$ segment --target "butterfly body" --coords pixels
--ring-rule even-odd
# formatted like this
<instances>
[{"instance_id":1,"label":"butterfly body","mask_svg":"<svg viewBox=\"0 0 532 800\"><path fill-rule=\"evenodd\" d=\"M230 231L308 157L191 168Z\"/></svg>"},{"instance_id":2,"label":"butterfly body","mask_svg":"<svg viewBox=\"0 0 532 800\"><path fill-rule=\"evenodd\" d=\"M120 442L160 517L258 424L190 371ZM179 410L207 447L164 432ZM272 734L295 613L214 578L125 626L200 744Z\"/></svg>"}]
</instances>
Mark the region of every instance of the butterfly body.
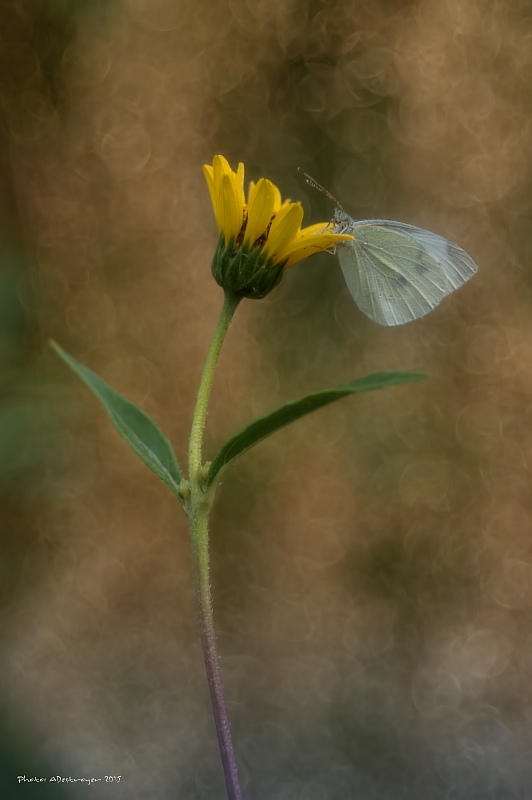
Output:
<instances>
[{"instance_id":1,"label":"butterfly body","mask_svg":"<svg viewBox=\"0 0 532 800\"><path fill-rule=\"evenodd\" d=\"M335 233L350 233L355 239L337 245L336 252L349 290L360 309L375 322L389 326L401 325L423 317L438 305L443 299L461 286L477 272L477 265L464 250L449 240L418 227L390 220L379 219L356 221L338 206L331 222Z\"/></svg>"}]
</instances>

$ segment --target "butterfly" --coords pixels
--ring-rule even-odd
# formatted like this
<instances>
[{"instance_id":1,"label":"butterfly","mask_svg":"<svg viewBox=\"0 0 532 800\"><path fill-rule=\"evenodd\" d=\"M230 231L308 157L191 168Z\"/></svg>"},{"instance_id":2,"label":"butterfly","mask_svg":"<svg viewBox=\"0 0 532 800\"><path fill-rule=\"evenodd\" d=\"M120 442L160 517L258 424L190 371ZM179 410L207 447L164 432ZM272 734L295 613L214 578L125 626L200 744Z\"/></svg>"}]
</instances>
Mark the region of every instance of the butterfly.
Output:
<instances>
[{"instance_id":1,"label":"butterfly","mask_svg":"<svg viewBox=\"0 0 532 800\"><path fill-rule=\"evenodd\" d=\"M330 224L335 233L346 233L354 236L353 240L340 242L334 247L348 288L358 307L372 320L382 325L391 326L401 325L423 317L439 305L442 300L469 280L477 271L477 265L463 249L449 240L421 228L392 220L380 219L354 221L331 194L300 169L309 184L324 193L337 204Z\"/></svg>"}]
</instances>

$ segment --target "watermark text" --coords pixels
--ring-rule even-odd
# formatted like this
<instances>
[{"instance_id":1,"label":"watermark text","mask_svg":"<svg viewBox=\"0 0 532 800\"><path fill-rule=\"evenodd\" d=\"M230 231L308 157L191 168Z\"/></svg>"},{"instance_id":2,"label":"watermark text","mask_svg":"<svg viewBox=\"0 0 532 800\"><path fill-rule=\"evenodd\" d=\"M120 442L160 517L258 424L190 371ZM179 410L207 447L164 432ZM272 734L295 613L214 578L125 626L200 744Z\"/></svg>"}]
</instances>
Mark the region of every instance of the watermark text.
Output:
<instances>
[{"instance_id":1,"label":"watermark text","mask_svg":"<svg viewBox=\"0 0 532 800\"><path fill-rule=\"evenodd\" d=\"M55 782L53 783L81 783L92 784L98 782L119 783L121 779L121 775L116 776L106 775L102 777L88 777L76 778L69 776L62 776L58 775L49 777L28 777L25 775L19 775L17 778L18 784L30 782L37 783Z\"/></svg>"}]
</instances>

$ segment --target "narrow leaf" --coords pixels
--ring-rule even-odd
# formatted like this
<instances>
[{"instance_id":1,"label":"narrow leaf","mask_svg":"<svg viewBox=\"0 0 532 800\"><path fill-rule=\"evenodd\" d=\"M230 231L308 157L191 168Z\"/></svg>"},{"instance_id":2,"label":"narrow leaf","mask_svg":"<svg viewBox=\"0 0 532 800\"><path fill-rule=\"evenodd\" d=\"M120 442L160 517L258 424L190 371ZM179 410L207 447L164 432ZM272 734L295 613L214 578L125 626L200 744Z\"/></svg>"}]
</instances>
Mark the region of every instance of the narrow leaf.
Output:
<instances>
[{"instance_id":1,"label":"narrow leaf","mask_svg":"<svg viewBox=\"0 0 532 800\"><path fill-rule=\"evenodd\" d=\"M148 466L177 494L182 476L171 444L151 418L140 408L123 397L92 371L78 362L52 340L51 345L62 359L85 383L102 403L117 431Z\"/></svg>"},{"instance_id":2,"label":"narrow leaf","mask_svg":"<svg viewBox=\"0 0 532 800\"><path fill-rule=\"evenodd\" d=\"M225 443L211 464L207 480L207 486L211 485L219 471L228 464L231 460L281 428L314 411L330 403L352 394L421 380L429 376L425 372L379 372L330 389L308 394L298 400L287 403L269 414L256 420Z\"/></svg>"}]
</instances>

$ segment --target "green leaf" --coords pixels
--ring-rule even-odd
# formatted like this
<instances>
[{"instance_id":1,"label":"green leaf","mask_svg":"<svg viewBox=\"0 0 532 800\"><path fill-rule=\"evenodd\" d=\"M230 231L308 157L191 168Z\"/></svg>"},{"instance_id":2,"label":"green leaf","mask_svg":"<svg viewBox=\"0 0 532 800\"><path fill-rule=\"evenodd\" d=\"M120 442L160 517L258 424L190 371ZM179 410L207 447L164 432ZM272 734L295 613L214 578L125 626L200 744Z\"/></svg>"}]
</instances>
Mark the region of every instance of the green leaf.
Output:
<instances>
[{"instance_id":1,"label":"green leaf","mask_svg":"<svg viewBox=\"0 0 532 800\"><path fill-rule=\"evenodd\" d=\"M92 371L78 362L52 340L50 344L62 359L85 383L102 403L117 431L148 466L177 494L182 475L171 444L151 418L140 408L123 397Z\"/></svg>"},{"instance_id":2,"label":"green leaf","mask_svg":"<svg viewBox=\"0 0 532 800\"><path fill-rule=\"evenodd\" d=\"M271 413L256 420L225 443L211 464L206 483L207 487L211 485L219 471L228 464L231 460L281 428L314 411L330 403L352 394L421 380L428 377L427 373L411 372L379 372L330 389L308 394L298 400L287 403Z\"/></svg>"}]
</instances>

